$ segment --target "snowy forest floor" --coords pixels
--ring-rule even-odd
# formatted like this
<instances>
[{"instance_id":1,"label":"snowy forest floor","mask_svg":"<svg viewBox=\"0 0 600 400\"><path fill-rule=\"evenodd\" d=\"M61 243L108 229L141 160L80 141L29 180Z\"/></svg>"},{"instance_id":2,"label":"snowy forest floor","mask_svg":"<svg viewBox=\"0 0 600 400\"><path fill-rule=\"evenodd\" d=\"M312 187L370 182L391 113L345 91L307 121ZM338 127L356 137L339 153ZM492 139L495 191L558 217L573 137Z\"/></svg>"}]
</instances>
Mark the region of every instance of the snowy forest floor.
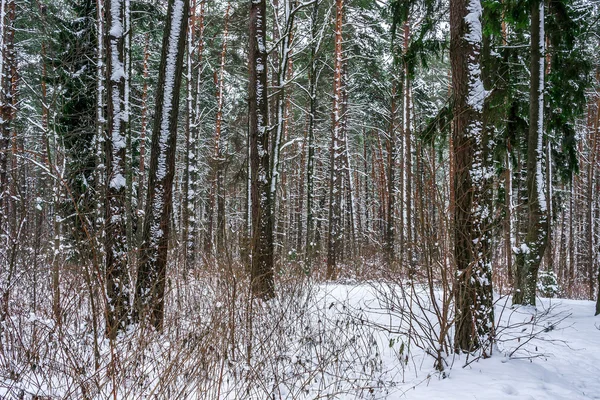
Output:
<instances>
[{"instance_id":1,"label":"snowy forest floor","mask_svg":"<svg viewBox=\"0 0 600 400\"><path fill-rule=\"evenodd\" d=\"M442 373L432 370L429 359L418 352L413 352L414 361L409 361L398 386L381 397L391 399L507 399L600 399L600 317L593 317L594 302L562 299L538 299L538 309L530 308L510 309L510 298L497 298L495 310L498 330L498 341L491 358L470 361L463 356L448 356L445 360L450 364L448 369ZM330 301L346 302L364 310L370 319L382 319L380 312L374 312L373 305L381 303L374 294L373 287L361 285L355 286L332 286L326 286ZM386 345L395 335L384 333L380 339L384 363L383 370L398 370L397 352L391 345Z\"/></svg>"},{"instance_id":2,"label":"snowy forest floor","mask_svg":"<svg viewBox=\"0 0 600 400\"><path fill-rule=\"evenodd\" d=\"M171 290L165 331L160 334L137 326L111 343L100 333L94 336L91 317L85 296L74 297L66 307L72 307L60 329L42 312L25 312L25 304L14 305L17 310L3 325L0 352L0 399L336 399L600 399L600 319L593 317L594 304L589 301L540 299L537 308L511 308L509 297L496 298L497 341L489 358L450 354L452 330L440 335L440 319L450 295L440 290L432 292L426 287L377 282L359 283L352 281L330 284L282 282L276 299L260 304L244 301L241 288L214 279L190 283ZM442 373L433 368L437 353L445 368ZM252 321L249 317L248 304L253 304ZM433 294L436 304L429 300Z\"/></svg>"}]
</instances>

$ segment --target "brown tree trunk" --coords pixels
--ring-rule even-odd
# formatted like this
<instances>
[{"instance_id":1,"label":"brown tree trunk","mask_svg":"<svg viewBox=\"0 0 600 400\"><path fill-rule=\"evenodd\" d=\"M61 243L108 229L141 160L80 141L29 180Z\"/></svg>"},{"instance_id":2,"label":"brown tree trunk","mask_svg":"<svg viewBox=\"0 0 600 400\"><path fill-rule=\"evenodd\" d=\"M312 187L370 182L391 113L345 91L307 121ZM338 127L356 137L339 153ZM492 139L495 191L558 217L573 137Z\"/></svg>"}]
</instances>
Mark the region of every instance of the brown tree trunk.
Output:
<instances>
[{"instance_id":1,"label":"brown tree trunk","mask_svg":"<svg viewBox=\"0 0 600 400\"><path fill-rule=\"evenodd\" d=\"M342 126L341 126L343 109L342 108L343 99L342 80L342 61L343 56L342 49L343 10L344 0L336 0L335 46L335 52L333 92L332 127L332 133L330 153L329 217L328 247L327 260L327 269L326 273L327 279L333 280L337 278L337 265L340 254L342 234L341 208L342 196L342 171L343 165L342 160L344 148Z\"/></svg>"},{"instance_id":2,"label":"brown tree trunk","mask_svg":"<svg viewBox=\"0 0 600 400\"><path fill-rule=\"evenodd\" d=\"M310 97L309 102L308 127L308 142L307 144L308 148L306 170L306 251L305 260L307 273L311 273L312 262L315 251L314 195L315 151L315 124L317 100L317 66L316 62L317 50L316 37L318 33L317 29L318 9L318 2L315 2L311 15L311 36L309 76L309 87L308 89Z\"/></svg>"},{"instance_id":3,"label":"brown tree trunk","mask_svg":"<svg viewBox=\"0 0 600 400\"><path fill-rule=\"evenodd\" d=\"M268 299L274 296L274 262L272 204L270 196L270 173L268 119L267 74L266 29L266 0L252 0L250 4L249 50L249 128L251 163L251 178L252 226L252 249L251 284L252 292L255 297Z\"/></svg>"},{"instance_id":4,"label":"brown tree trunk","mask_svg":"<svg viewBox=\"0 0 600 400\"><path fill-rule=\"evenodd\" d=\"M453 234L454 248L454 259L457 269L455 288L455 306L456 310L454 343L455 351L471 352L478 349L482 349L484 356L489 354L493 329L493 321L491 271L486 256L482 220L488 210L484 210L486 202L482 188L484 176L482 136L483 132L482 113L484 105L484 93L480 70L481 38L481 5L479 0L451 0L450 6L452 85L454 98L453 145L455 173L453 179L455 202Z\"/></svg>"},{"instance_id":5,"label":"brown tree trunk","mask_svg":"<svg viewBox=\"0 0 600 400\"><path fill-rule=\"evenodd\" d=\"M394 80L392 86L390 120L390 134L388 142L388 212L387 210L388 217L386 231L386 259L388 266L392 265L395 259L395 251L394 247L395 243L395 222L394 218L395 208L395 190L396 146L396 131L397 127L396 112L397 85Z\"/></svg>"}]
</instances>

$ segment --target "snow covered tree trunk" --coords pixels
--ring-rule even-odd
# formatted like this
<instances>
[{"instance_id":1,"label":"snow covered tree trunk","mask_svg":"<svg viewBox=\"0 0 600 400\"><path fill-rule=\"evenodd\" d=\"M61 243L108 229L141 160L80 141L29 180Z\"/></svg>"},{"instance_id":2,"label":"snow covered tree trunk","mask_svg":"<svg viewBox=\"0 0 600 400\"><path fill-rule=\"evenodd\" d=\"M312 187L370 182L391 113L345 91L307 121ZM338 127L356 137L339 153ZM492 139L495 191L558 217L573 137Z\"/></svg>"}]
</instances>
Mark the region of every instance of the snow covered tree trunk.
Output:
<instances>
[{"instance_id":1,"label":"snow covered tree trunk","mask_svg":"<svg viewBox=\"0 0 600 400\"><path fill-rule=\"evenodd\" d=\"M127 75L125 61L125 5L123 0L110 0L106 12L106 39L107 107L106 111L108 132L108 137L104 140L107 177L105 209L106 234L105 238L106 258L106 289L108 302L107 332L110 338L115 338L119 330L125 329L129 322L130 285L128 267L128 246L126 226L126 168L126 155L127 149L126 128L127 118L126 113L125 94Z\"/></svg>"},{"instance_id":2,"label":"snow covered tree trunk","mask_svg":"<svg viewBox=\"0 0 600 400\"><path fill-rule=\"evenodd\" d=\"M94 226L98 232L95 238L94 245L98 249L99 257L99 262L104 262L104 246L105 228L104 219L106 211L105 203L106 197L106 181L105 148L104 141L106 140L105 133L106 124L105 111L106 76L105 72L106 68L105 59L105 45L106 37L104 16L105 16L104 0L96 0L96 33L97 37L96 56L96 121L94 143L95 159L96 169L94 173L94 177L96 189L94 199L95 203L95 211Z\"/></svg>"},{"instance_id":3,"label":"snow covered tree trunk","mask_svg":"<svg viewBox=\"0 0 600 400\"><path fill-rule=\"evenodd\" d=\"M409 273L412 273L413 260L414 256L413 251L413 231L414 229L412 216L413 212L413 193L412 185L413 179L412 168L412 128L411 113L412 109L411 102L411 83L408 71L408 63L404 62L404 83L403 87L404 91L403 112L404 156L403 154L404 164L403 172L404 176L403 182L404 186L403 200L404 208L404 226L405 234L404 247L407 264L410 270ZM404 52L407 53L410 42L410 26L407 20L404 25L403 31L404 41Z\"/></svg>"},{"instance_id":4,"label":"snow covered tree trunk","mask_svg":"<svg viewBox=\"0 0 600 400\"><path fill-rule=\"evenodd\" d=\"M455 196L454 225L453 229L454 257L457 268L457 274L454 287L455 295L455 326L454 347L457 352L470 352L481 349L484 355L489 354L493 324L491 266L486 258L485 243L486 238L482 231L482 220L490 212L486 207L486 201L482 198L485 175L482 142L482 113L484 105L485 92L481 78L480 58L482 39L482 29L481 24L482 10L480 0L452 0L450 6L452 85L454 97L453 141L455 173L452 178Z\"/></svg>"},{"instance_id":5,"label":"snow covered tree trunk","mask_svg":"<svg viewBox=\"0 0 600 400\"><path fill-rule=\"evenodd\" d=\"M329 216L328 248L327 259L327 279L336 279L337 275L337 264L340 253L340 248L342 236L341 206L342 198L342 176L344 147L342 125L342 104L343 100L342 79L342 65L343 61L342 44L343 12L344 0L336 0L335 46L334 63L333 99L332 122L332 133L330 153Z\"/></svg>"},{"instance_id":6,"label":"snow covered tree trunk","mask_svg":"<svg viewBox=\"0 0 600 400\"><path fill-rule=\"evenodd\" d=\"M348 231L350 235L346 243L350 243L352 257L356 257L357 245L357 226L356 224L357 220L355 212L356 206L352 176L351 156L348 137L348 99L349 95L348 90L348 80L347 63L344 62L342 76L342 115L341 128L343 144L343 160L342 160L344 172L343 177L343 184L346 194L346 208L345 213L347 221Z\"/></svg>"},{"instance_id":7,"label":"snow covered tree trunk","mask_svg":"<svg viewBox=\"0 0 600 400\"><path fill-rule=\"evenodd\" d=\"M6 70L7 60L6 38L7 34L7 29L12 24L8 7L12 0L1 0L0 7L0 106L0 114L1 118L0 125L0 229L4 229L8 212L8 169L8 149L10 133L9 131L10 111L11 110L9 98L10 94L10 80ZM6 250L9 247L5 246Z\"/></svg>"},{"instance_id":8,"label":"snow covered tree trunk","mask_svg":"<svg viewBox=\"0 0 600 400\"><path fill-rule=\"evenodd\" d=\"M513 175L512 163L510 157L511 152L509 139L508 142L505 158L505 169L506 167L505 176L505 215L504 221L505 229L505 242L506 264L508 279L508 283L512 285L514 281L513 266L513 247L515 242L514 231L514 211L513 194L512 173Z\"/></svg>"},{"instance_id":9,"label":"snow covered tree trunk","mask_svg":"<svg viewBox=\"0 0 600 400\"><path fill-rule=\"evenodd\" d=\"M309 95L309 105L307 141L308 149L306 171L306 248L305 260L307 271L310 273L315 247L314 233L315 225L314 221L315 199L314 195L315 191L314 185L315 179L315 149L316 145L315 140L315 126L317 99L317 66L316 59L318 47L317 46L317 34L318 2L315 2L312 10L310 19L311 31L310 62L308 75L309 85L308 89Z\"/></svg>"},{"instance_id":10,"label":"snow covered tree trunk","mask_svg":"<svg viewBox=\"0 0 600 400\"><path fill-rule=\"evenodd\" d=\"M14 169L16 160L15 156L16 144L16 132L13 123L16 113L16 102L17 62L14 44L15 29L14 22L16 15L16 0L5 0L1 2L2 11L0 18L0 33L2 37L0 45L0 101L0 231L5 234L6 244L6 251L13 246L12 241L16 238L15 233L16 221L15 206L15 192L17 175ZM11 255L7 254L7 259L13 259Z\"/></svg>"},{"instance_id":11,"label":"snow covered tree trunk","mask_svg":"<svg viewBox=\"0 0 600 400\"><path fill-rule=\"evenodd\" d=\"M220 57L220 65L218 74L215 72L216 98L216 115L214 141L214 148L212 157L212 178L209 203L210 203L208 227L205 248L208 255L214 250L213 246L214 236L214 209L216 204L217 217L216 230L216 253L220 254L224 251L225 235L225 222L224 173L225 161L222 152L224 145L222 141L223 112L224 102L224 78L227 48L229 16L231 5L232 4L228 2L224 18L224 23L222 47Z\"/></svg>"},{"instance_id":12,"label":"snow covered tree trunk","mask_svg":"<svg viewBox=\"0 0 600 400\"><path fill-rule=\"evenodd\" d=\"M277 189L279 177L281 147L287 126L286 110L288 105L287 99L288 81L291 77L291 50L293 38L294 26L294 19L296 14L295 1L287 0L283 0L283 23L279 23L278 15L280 6L276 0L274 4L275 11L274 16L274 40L280 42L278 50L272 54L276 67L274 70L273 83L275 87L273 112L276 114L271 117L275 126L273 141L271 148L270 195L273 211L272 215L274 229L279 225L275 221L278 208L277 199ZM280 222L282 227L285 217L285 213L281 211L282 217ZM286 209L282 205L281 210Z\"/></svg>"},{"instance_id":13,"label":"snow covered tree trunk","mask_svg":"<svg viewBox=\"0 0 600 400\"><path fill-rule=\"evenodd\" d=\"M194 115L193 88L193 69L195 21L196 9L196 0L191 0L190 12L186 40L186 103L184 165L183 178L183 191L181 201L181 238L183 245L183 253L184 273L187 274L190 259L188 242L189 232L190 206L190 164L192 155L190 149L192 142L192 133L191 133Z\"/></svg>"},{"instance_id":14,"label":"snow covered tree trunk","mask_svg":"<svg viewBox=\"0 0 600 400\"><path fill-rule=\"evenodd\" d=\"M270 187L270 168L268 122L267 64L266 39L266 0L251 0L249 22L249 129L251 161L250 169L251 173L252 232L251 273L251 284L252 292L255 297L268 299L274 296L273 261L274 254L273 241L272 201Z\"/></svg>"},{"instance_id":15,"label":"snow covered tree trunk","mask_svg":"<svg viewBox=\"0 0 600 400\"><path fill-rule=\"evenodd\" d=\"M136 315L138 319L148 318L149 322L158 330L162 330L164 315L164 303L169 240L173 208L172 193L175 170L175 162L179 100L188 21L189 0L169 0L167 17L163 39L161 58L157 87L155 113L152 135L148 185L142 246L140 253L135 296Z\"/></svg>"},{"instance_id":16,"label":"snow covered tree trunk","mask_svg":"<svg viewBox=\"0 0 600 400\"><path fill-rule=\"evenodd\" d=\"M587 174L587 178L586 197L587 203L585 227L586 239L586 263L588 264L589 288L589 299L594 300L596 282L600 277L595 277L598 271L597 260L596 241L595 234L595 219L594 215L595 207L595 198L600 194L594 191L596 180L598 141L598 134L600 127L600 96L596 96L593 128L589 131L588 142L589 150ZM597 67L596 76L596 82L600 82L600 67Z\"/></svg>"},{"instance_id":17,"label":"snow covered tree trunk","mask_svg":"<svg viewBox=\"0 0 600 400\"><path fill-rule=\"evenodd\" d=\"M545 46L544 31L544 1L536 0L531 4L531 47L529 129L527 145L527 197L528 215L527 232L524 245L517 249L516 262L515 292L513 298L513 304L536 305L536 287L539 267L547 245L548 233L548 224L543 161L544 156L543 145L544 63L545 59L543 55Z\"/></svg>"},{"instance_id":18,"label":"snow covered tree trunk","mask_svg":"<svg viewBox=\"0 0 600 400\"><path fill-rule=\"evenodd\" d=\"M187 152L189 175L188 174L189 184L187 204L188 209L187 213L188 217L187 225L187 245L188 263L192 265L196 258L198 235L197 208L199 193L198 181L199 179L199 158L198 151L200 127L201 109L201 96L200 96L202 81L201 77L202 71L202 64L205 44L204 40L206 0L200 0L199 4L200 8L198 19L198 39L196 77L196 82L193 117L193 123L191 127L189 146ZM197 29L194 25L193 29Z\"/></svg>"},{"instance_id":19,"label":"snow covered tree trunk","mask_svg":"<svg viewBox=\"0 0 600 400\"><path fill-rule=\"evenodd\" d=\"M600 221L598 221L598 189L600 188L597 181L598 177L597 175L599 167L598 156L600 141L598 137L600 132L600 95L596 95L596 101L594 125L589 139L590 143L590 152L588 168L588 177L587 198L589 203L588 216L587 239L589 242L587 247L588 257L590 265L590 299L593 299L594 291L594 283L598 284L595 315L600 314L600 238L598 237L597 226ZM596 73L596 83L600 83L600 66L597 66ZM593 275L598 273L595 280ZM594 197L594 189L596 190Z\"/></svg>"},{"instance_id":20,"label":"snow covered tree trunk","mask_svg":"<svg viewBox=\"0 0 600 400\"><path fill-rule=\"evenodd\" d=\"M386 257L388 265L392 265L395 259L395 252L394 248L395 244L395 222L394 218L395 208L395 171L397 158L396 149L396 134L397 124L396 115L397 83L393 82L391 99L390 128L390 136L388 142L388 217L386 229Z\"/></svg>"},{"instance_id":21,"label":"snow covered tree trunk","mask_svg":"<svg viewBox=\"0 0 600 400\"><path fill-rule=\"evenodd\" d=\"M139 148L139 167L137 173L137 202L136 217L137 221L136 244L136 248L140 247L143 231L143 225L144 203L146 191L146 146L147 140L148 110L148 100L149 60L150 54L149 50L150 36L148 32L145 37L144 55L143 62L143 77L144 81L142 90L141 109L141 122Z\"/></svg>"}]
</instances>

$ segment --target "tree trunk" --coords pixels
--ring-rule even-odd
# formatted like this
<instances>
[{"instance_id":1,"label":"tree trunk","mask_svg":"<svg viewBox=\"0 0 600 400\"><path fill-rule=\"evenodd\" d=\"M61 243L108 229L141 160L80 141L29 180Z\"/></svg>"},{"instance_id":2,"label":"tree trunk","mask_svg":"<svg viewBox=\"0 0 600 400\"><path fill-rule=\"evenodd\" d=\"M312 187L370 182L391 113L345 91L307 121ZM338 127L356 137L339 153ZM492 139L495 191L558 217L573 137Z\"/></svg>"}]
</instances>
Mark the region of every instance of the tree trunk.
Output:
<instances>
[{"instance_id":1,"label":"tree trunk","mask_svg":"<svg viewBox=\"0 0 600 400\"><path fill-rule=\"evenodd\" d=\"M150 55L149 48L150 36L147 32L145 39L143 66L143 76L144 80L142 92L141 119L139 151L139 166L137 175L137 201L136 218L137 222L136 233L136 249L140 248L143 231L143 222L144 200L146 192L146 156L147 128L148 122L147 113L149 69L148 65Z\"/></svg>"},{"instance_id":2,"label":"tree trunk","mask_svg":"<svg viewBox=\"0 0 600 400\"><path fill-rule=\"evenodd\" d=\"M531 76L528 143L527 154L527 179L528 217L527 232L524 245L518 251L516 257L517 270L515 282L515 291L512 304L535 305L536 301L536 286L539 267L547 245L548 231L548 225L546 195L544 188L545 180L543 174L543 102L544 80L544 59L543 54L545 45L544 36L544 3L540 0L535 0L531 6L531 65L530 70Z\"/></svg>"},{"instance_id":3,"label":"tree trunk","mask_svg":"<svg viewBox=\"0 0 600 400\"><path fill-rule=\"evenodd\" d=\"M199 196L198 180L199 176L199 167L198 150L201 112L200 109L201 97L199 94L201 90L202 81L201 77L204 48L204 31L205 27L204 23L206 4L206 0L200 0L200 12L198 18L198 46L197 50L198 58L197 62L195 98L194 101L193 122L190 128L190 141L187 156L189 160L189 183L187 205L188 209L187 214L188 221L187 232L187 244L188 264L192 265L196 259L198 234L197 211L197 200ZM193 27L195 31L196 26Z\"/></svg>"},{"instance_id":4,"label":"tree trunk","mask_svg":"<svg viewBox=\"0 0 600 400\"><path fill-rule=\"evenodd\" d=\"M251 160L251 181L252 223L251 284L252 292L255 297L266 299L274 297L273 256L274 258L273 239L272 203L270 187L270 171L268 125L267 68L266 37L266 0L252 0L250 5L249 46L249 116L250 124L249 129Z\"/></svg>"},{"instance_id":5,"label":"tree trunk","mask_svg":"<svg viewBox=\"0 0 600 400\"><path fill-rule=\"evenodd\" d=\"M164 304L167 260L173 207L172 196L172 189L175 171L175 157L180 90L188 20L189 1L179 0L169 0L166 23L164 32L155 108L149 171L149 176L142 246L139 263L136 287L136 316L139 320L146 317L157 330L162 330L164 317Z\"/></svg>"},{"instance_id":6,"label":"tree trunk","mask_svg":"<svg viewBox=\"0 0 600 400\"><path fill-rule=\"evenodd\" d=\"M318 2L315 2L311 15L311 36L309 76L309 93L310 97L309 101L308 142L308 148L306 178L307 185L306 192L306 252L305 259L307 272L310 273L315 250L314 229L314 174L315 170L314 166L315 160L315 124L317 100L317 66L316 62L317 50L317 45L316 41L317 35Z\"/></svg>"},{"instance_id":7,"label":"tree trunk","mask_svg":"<svg viewBox=\"0 0 600 400\"><path fill-rule=\"evenodd\" d=\"M127 328L130 314L129 310L130 288L128 265L128 254L126 198L127 193L126 178L127 135L126 130L127 118L125 100L127 74L125 60L125 5L123 0L111 0L106 11L106 56L107 106L106 114L107 118L108 136L105 141L106 179L107 186L106 190L105 211L106 232L105 237L106 259L106 278L108 306L107 334L114 339L119 331Z\"/></svg>"},{"instance_id":8,"label":"tree trunk","mask_svg":"<svg viewBox=\"0 0 600 400\"><path fill-rule=\"evenodd\" d=\"M486 199L482 198L482 189L484 176L482 136L482 115L485 93L481 79L480 58L482 37L481 26L481 5L479 0L452 0L450 6L452 85L454 97L453 141L454 149L455 174L453 180L455 199L454 222L454 257L457 268L457 276L455 286L455 305L456 309L454 346L456 351L471 352L480 348L484 355L489 355L493 325L491 270L489 262L485 257L485 235L483 235L482 219L486 214Z\"/></svg>"},{"instance_id":9,"label":"tree trunk","mask_svg":"<svg viewBox=\"0 0 600 400\"><path fill-rule=\"evenodd\" d=\"M397 86L395 81L392 87L390 121L390 136L388 142L388 217L386 231L386 255L388 266L392 265L395 259L395 253L394 249L395 241L395 223L394 219L395 207L395 175L396 153L396 95Z\"/></svg>"},{"instance_id":10,"label":"tree trunk","mask_svg":"<svg viewBox=\"0 0 600 400\"><path fill-rule=\"evenodd\" d=\"M343 0L336 0L335 48L335 52L333 92L332 131L332 135L330 153L330 176L329 199L329 225L328 240L327 269L326 273L327 279L334 280L337 276L337 264L340 253L340 249L342 234L341 212L342 192L342 159L344 150L341 124L342 120L342 98L343 94L342 87L342 39L343 17Z\"/></svg>"}]
</instances>

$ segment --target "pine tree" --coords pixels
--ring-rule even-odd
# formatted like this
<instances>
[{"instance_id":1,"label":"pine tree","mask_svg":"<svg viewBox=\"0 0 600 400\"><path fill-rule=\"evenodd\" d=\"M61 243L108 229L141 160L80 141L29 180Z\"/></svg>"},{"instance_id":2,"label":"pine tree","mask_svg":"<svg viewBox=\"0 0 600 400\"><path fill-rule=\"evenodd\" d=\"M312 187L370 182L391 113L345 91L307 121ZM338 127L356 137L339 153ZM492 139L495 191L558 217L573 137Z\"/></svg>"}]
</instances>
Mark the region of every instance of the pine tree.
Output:
<instances>
[{"instance_id":1,"label":"pine tree","mask_svg":"<svg viewBox=\"0 0 600 400\"><path fill-rule=\"evenodd\" d=\"M158 330L162 330L164 318L164 305L169 242L173 209L173 182L175 174L175 156L177 133L180 91L188 21L189 1L179 0L170 0L169 2L163 38L153 126L145 216L135 293L136 315L138 319L145 318Z\"/></svg>"},{"instance_id":2,"label":"pine tree","mask_svg":"<svg viewBox=\"0 0 600 400\"><path fill-rule=\"evenodd\" d=\"M266 33L266 0L252 0L250 9L249 50L249 130L251 186L252 224L251 278L252 292L255 297L267 299L274 296L274 280L273 276L274 264L272 204L270 185L270 159L269 154L267 72Z\"/></svg>"},{"instance_id":3,"label":"pine tree","mask_svg":"<svg viewBox=\"0 0 600 400\"><path fill-rule=\"evenodd\" d=\"M454 258L457 268L457 274L455 286L455 307L456 311L454 345L456 351L470 352L479 349L489 356L493 333L493 321L491 263L486 257L485 247L488 239L484 233L483 218L489 213L482 189L486 172L483 165L482 120L485 92L481 78L480 60L482 40L482 8L479 0L453 0L450 5L452 84L454 103L453 135L455 172L453 180L455 203L453 232Z\"/></svg>"}]
</instances>

